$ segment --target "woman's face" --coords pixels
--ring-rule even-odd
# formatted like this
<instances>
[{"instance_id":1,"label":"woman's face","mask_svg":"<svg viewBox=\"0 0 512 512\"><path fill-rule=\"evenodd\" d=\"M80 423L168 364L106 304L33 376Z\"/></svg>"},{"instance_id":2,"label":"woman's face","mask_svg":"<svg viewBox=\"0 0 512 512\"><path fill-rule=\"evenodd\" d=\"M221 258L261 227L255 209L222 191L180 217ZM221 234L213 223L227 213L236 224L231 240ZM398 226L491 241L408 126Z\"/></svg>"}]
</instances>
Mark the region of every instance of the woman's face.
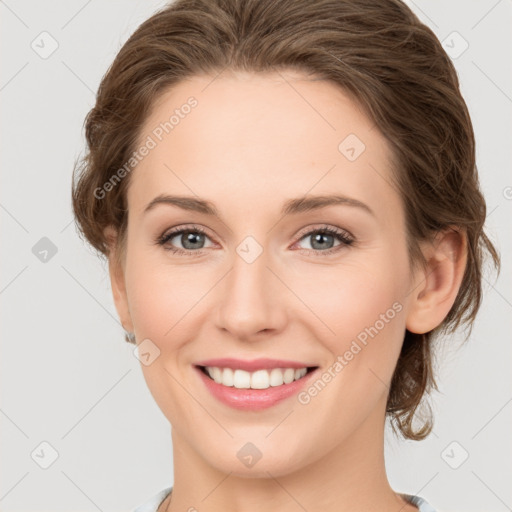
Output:
<instances>
[{"instance_id":1,"label":"woman's face","mask_svg":"<svg viewBox=\"0 0 512 512\"><path fill-rule=\"evenodd\" d=\"M307 81L298 74L226 74L184 81L160 98L141 131L137 167L132 172L128 196L129 219L123 275L126 294L115 301L126 328L132 328L145 354L141 367L149 389L173 428L173 440L191 448L203 462L219 470L242 476L281 475L302 468L341 448L347 454L381 441L386 399L407 324L408 303L414 285L408 262L404 213L398 192L391 184L390 152L384 137L343 92L327 81ZM295 384L277 384L296 372L272 372L269 364L256 363L257 375L250 371L248 382L266 387L265 377L275 379L268 389L244 390L214 382L196 367L202 362L227 357L246 362L258 359L287 360L286 367L317 367ZM187 202L157 202L148 207L156 197L187 197ZM230 370L212 370L225 379L229 385ZM243 387L248 374L237 372L236 382ZM237 362L217 362L218 367L237 367ZM325 202L314 198L347 198ZM187 232L165 236L182 228ZM212 214L203 201L218 213Z\"/></svg>"}]
</instances>

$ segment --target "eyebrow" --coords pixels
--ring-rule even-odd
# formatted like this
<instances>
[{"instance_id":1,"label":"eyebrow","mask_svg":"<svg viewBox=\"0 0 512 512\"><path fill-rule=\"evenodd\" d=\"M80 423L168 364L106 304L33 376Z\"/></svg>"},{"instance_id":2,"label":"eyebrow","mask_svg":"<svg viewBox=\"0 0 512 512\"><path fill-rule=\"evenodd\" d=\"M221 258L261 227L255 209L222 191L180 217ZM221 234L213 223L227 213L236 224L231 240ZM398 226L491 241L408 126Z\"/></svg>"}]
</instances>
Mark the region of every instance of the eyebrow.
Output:
<instances>
[{"instance_id":1,"label":"eyebrow","mask_svg":"<svg viewBox=\"0 0 512 512\"><path fill-rule=\"evenodd\" d=\"M343 205L360 208L376 218L376 215L368 205L356 199L340 195L321 195L287 200L283 205L280 215L288 215L301 213L315 210L334 205ZM176 206L182 209L196 212L220 218L219 212L212 202L191 196L181 196L162 194L153 199L144 210L144 214L153 209L160 204Z\"/></svg>"}]
</instances>

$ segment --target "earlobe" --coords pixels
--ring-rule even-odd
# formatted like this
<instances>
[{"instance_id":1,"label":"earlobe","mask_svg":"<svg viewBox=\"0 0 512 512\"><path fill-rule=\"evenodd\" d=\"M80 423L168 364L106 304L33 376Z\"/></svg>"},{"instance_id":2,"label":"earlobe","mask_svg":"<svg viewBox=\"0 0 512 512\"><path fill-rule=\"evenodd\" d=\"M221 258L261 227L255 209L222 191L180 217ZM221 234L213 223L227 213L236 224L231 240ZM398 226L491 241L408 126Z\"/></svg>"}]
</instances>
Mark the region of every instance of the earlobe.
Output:
<instances>
[{"instance_id":1,"label":"earlobe","mask_svg":"<svg viewBox=\"0 0 512 512\"><path fill-rule=\"evenodd\" d=\"M435 239L422 245L422 250L427 263L424 269L417 272L414 288L410 293L412 297L409 308L405 327L411 332L420 334L428 332L440 325L448 314L457 296L463 278L467 260L467 239L465 233L456 227L451 227L436 234Z\"/></svg>"},{"instance_id":2,"label":"earlobe","mask_svg":"<svg viewBox=\"0 0 512 512\"><path fill-rule=\"evenodd\" d=\"M104 230L104 236L108 243L109 247L108 265L113 297L116 309L123 327L126 331L130 332L134 331L129 310L125 282L124 270L118 259L117 231L111 226L107 226Z\"/></svg>"}]
</instances>

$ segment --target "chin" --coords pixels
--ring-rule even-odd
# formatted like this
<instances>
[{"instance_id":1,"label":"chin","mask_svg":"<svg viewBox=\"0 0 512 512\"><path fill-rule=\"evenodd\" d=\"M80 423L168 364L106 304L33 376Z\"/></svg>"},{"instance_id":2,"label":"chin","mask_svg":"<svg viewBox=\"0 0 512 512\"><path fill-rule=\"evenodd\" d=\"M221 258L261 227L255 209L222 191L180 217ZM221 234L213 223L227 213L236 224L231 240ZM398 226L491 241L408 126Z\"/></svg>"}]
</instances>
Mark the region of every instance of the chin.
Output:
<instances>
[{"instance_id":1,"label":"chin","mask_svg":"<svg viewBox=\"0 0 512 512\"><path fill-rule=\"evenodd\" d=\"M295 460L292 452L285 451L281 450L277 447L272 447L267 444L267 448L260 451L253 445L249 442L238 442L234 448L228 447L220 453L213 453L209 452L205 459L216 469L221 472L242 478L268 478L271 476L276 477L289 474L301 469L301 461Z\"/></svg>"}]
</instances>

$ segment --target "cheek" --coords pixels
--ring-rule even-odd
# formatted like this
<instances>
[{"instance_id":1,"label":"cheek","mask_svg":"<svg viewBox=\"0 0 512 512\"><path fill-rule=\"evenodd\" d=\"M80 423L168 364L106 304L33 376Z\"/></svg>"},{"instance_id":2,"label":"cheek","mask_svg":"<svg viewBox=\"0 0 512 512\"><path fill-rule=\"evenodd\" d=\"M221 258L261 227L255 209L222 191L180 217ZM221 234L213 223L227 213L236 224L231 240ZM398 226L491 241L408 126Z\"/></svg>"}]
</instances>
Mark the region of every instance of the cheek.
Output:
<instances>
[{"instance_id":1,"label":"cheek","mask_svg":"<svg viewBox=\"0 0 512 512\"><path fill-rule=\"evenodd\" d=\"M333 268L325 267L323 271L315 273L315 279L308 284L304 283L301 293L307 298L307 304L321 321L316 321L316 336L335 358L342 356L344 360L343 380L348 379L352 385L359 381L362 391L366 386L379 385L378 379L389 383L400 352L405 330L405 306L403 302L406 294L408 274L406 255L390 250L386 258L381 251L378 258L367 258L363 264L362 259Z\"/></svg>"},{"instance_id":2,"label":"cheek","mask_svg":"<svg viewBox=\"0 0 512 512\"><path fill-rule=\"evenodd\" d=\"M183 396L183 389L180 383L186 381L188 368L183 362L183 348L196 335L192 330L194 314L194 307L205 293L204 286L198 285L205 280L194 281L190 279L198 276L192 272L159 264L151 264L151 259L141 251L133 250L131 259L126 266L126 283L130 314L136 330L138 341L149 339L161 353L149 364L141 364L141 369L149 390L157 404L171 422L176 422L176 418L187 418L187 412L184 408L190 405Z\"/></svg>"},{"instance_id":3,"label":"cheek","mask_svg":"<svg viewBox=\"0 0 512 512\"><path fill-rule=\"evenodd\" d=\"M387 265L369 267L372 271L354 266L345 268L337 273L330 272L330 278L316 280L315 292L308 294L308 304L322 321L308 322L308 326L315 325L315 338L331 353L332 363L320 378L328 383L317 401L315 389L306 389L307 396L302 397L306 404L310 399L316 411L327 410L334 437L349 435L378 405L383 408L402 345L405 328L405 308L402 303L405 274L393 270ZM325 417L318 413L319 420L315 427L321 430ZM314 385L318 389L323 389L323 385ZM324 408L329 403L332 407Z\"/></svg>"},{"instance_id":4,"label":"cheek","mask_svg":"<svg viewBox=\"0 0 512 512\"><path fill-rule=\"evenodd\" d=\"M304 283L301 293L306 299L311 309L338 340L355 337L366 328L377 323L377 327L382 328L381 317L393 319L401 304L406 276L402 272L391 269L385 265L377 266L359 267L346 265L337 269L327 269L322 273L316 272L314 280Z\"/></svg>"},{"instance_id":5,"label":"cheek","mask_svg":"<svg viewBox=\"0 0 512 512\"><path fill-rule=\"evenodd\" d=\"M194 314L194 308L201 300L213 285L216 276L209 276L207 272L200 272L189 267L165 265L165 259L159 258L158 262L144 251L138 251L134 248L131 257L126 266L126 279L127 293L131 317L136 328L138 336L151 339L162 350L167 350L171 347L176 348L175 344L187 340L187 333L185 329L190 330L190 320Z\"/></svg>"}]
</instances>

